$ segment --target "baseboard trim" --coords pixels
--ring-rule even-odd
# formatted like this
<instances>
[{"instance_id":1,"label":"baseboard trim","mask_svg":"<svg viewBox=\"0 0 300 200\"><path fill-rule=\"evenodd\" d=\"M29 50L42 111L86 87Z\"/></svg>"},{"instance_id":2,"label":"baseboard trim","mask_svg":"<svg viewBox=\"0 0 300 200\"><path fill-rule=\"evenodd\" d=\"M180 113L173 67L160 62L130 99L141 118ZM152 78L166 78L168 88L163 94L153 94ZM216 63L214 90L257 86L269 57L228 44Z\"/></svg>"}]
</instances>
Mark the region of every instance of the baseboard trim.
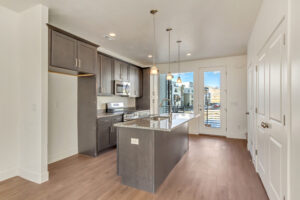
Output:
<instances>
[{"instance_id":1,"label":"baseboard trim","mask_svg":"<svg viewBox=\"0 0 300 200\"><path fill-rule=\"evenodd\" d=\"M0 171L0 182L10 178L18 176L18 171L15 167L15 169L11 169L3 171Z\"/></svg>"},{"instance_id":2,"label":"baseboard trim","mask_svg":"<svg viewBox=\"0 0 300 200\"><path fill-rule=\"evenodd\" d=\"M25 169L19 169L19 176L23 178L32 182L40 184L49 180L49 173L48 171L41 173L36 173L36 172Z\"/></svg>"},{"instance_id":3,"label":"baseboard trim","mask_svg":"<svg viewBox=\"0 0 300 200\"><path fill-rule=\"evenodd\" d=\"M241 135L235 136L230 135L228 136L227 137L227 138L232 139L241 139L246 140L247 138L246 137Z\"/></svg>"},{"instance_id":4,"label":"baseboard trim","mask_svg":"<svg viewBox=\"0 0 300 200\"><path fill-rule=\"evenodd\" d=\"M48 164L50 164L58 161L69 157L74 155L78 154L78 149L71 149L61 152L53 154L48 156Z\"/></svg>"}]
</instances>

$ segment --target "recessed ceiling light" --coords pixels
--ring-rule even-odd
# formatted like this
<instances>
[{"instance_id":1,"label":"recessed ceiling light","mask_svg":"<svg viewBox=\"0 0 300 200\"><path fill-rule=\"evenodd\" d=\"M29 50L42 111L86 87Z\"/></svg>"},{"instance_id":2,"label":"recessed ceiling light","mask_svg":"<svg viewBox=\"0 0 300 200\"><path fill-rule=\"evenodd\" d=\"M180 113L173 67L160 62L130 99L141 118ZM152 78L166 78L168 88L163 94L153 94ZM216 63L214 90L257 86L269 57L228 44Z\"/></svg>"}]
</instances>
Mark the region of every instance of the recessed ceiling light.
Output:
<instances>
[{"instance_id":1,"label":"recessed ceiling light","mask_svg":"<svg viewBox=\"0 0 300 200\"><path fill-rule=\"evenodd\" d=\"M191 53L188 53L185 55L190 56L191 56Z\"/></svg>"},{"instance_id":2,"label":"recessed ceiling light","mask_svg":"<svg viewBox=\"0 0 300 200\"><path fill-rule=\"evenodd\" d=\"M150 54L149 53L148 58L152 58L152 55Z\"/></svg>"},{"instance_id":3,"label":"recessed ceiling light","mask_svg":"<svg viewBox=\"0 0 300 200\"><path fill-rule=\"evenodd\" d=\"M109 36L114 37L117 35L114 33L109 33Z\"/></svg>"}]
</instances>

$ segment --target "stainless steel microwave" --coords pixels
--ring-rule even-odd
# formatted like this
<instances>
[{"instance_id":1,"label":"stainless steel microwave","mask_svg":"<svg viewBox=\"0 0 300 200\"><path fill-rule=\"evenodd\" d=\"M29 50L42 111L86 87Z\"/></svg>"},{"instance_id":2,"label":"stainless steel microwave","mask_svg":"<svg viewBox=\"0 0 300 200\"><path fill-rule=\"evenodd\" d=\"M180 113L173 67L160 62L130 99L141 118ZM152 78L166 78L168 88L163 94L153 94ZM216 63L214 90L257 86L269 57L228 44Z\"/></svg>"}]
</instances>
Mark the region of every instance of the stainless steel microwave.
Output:
<instances>
[{"instance_id":1,"label":"stainless steel microwave","mask_svg":"<svg viewBox=\"0 0 300 200\"><path fill-rule=\"evenodd\" d=\"M130 82L119 81L115 81L114 89L115 93L115 95L122 96L129 96L130 94Z\"/></svg>"}]
</instances>

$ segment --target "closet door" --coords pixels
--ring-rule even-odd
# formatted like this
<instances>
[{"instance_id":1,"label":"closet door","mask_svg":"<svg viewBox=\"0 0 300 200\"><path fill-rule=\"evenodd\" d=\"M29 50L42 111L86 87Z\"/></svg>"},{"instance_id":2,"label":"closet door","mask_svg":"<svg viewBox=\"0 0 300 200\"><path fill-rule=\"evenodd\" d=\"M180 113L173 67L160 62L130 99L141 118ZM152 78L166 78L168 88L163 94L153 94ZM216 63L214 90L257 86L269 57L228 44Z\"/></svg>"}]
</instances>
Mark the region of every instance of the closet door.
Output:
<instances>
[{"instance_id":1,"label":"closet door","mask_svg":"<svg viewBox=\"0 0 300 200\"><path fill-rule=\"evenodd\" d=\"M273 34L262 52L257 69L257 148L258 170L260 176L267 191L268 195L271 200L282 200L286 196L287 186L287 137L286 116L289 110L288 93L287 69L286 56L287 50L285 44L285 27L284 22Z\"/></svg>"}]
</instances>

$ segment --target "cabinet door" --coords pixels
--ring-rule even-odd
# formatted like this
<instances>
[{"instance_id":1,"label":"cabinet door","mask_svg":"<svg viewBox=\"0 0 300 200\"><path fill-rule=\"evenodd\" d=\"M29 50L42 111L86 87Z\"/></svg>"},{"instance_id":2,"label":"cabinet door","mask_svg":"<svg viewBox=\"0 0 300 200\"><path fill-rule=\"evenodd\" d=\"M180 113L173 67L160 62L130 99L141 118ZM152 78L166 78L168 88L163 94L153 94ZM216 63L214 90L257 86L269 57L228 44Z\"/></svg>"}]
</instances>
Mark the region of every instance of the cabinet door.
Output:
<instances>
[{"instance_id":1,"label":"cabinet door","mask_svg":"<svg viewBox=\"0 0 300 200\"><path fill-rule=\"evenodd\" d=\"M143 94L143 74L141 69L139 68L137 68L137 74L136 79L137 77L136 84L136 89L137 93L136 97L141 97Z\"/></svg>"},{"instance_id":2,"label":"cabinet door","mask_svg":"<svg viewBox=\"0 0 300 200\"><path fill-rule=\"evenodd\" d=\"M76 62L77 54L77 40L75 39L60 33L53 30L52 29L51 36L51 52L50 65L53 66L72 70L76 70L77 68L77 60Z\"/></svg>"},{"instance_id":3,"label":"cabinet door","mask_svg":"<svg viewBox=\"0 0 300 200\"><path fill-rule=\"evenodd\" d=\"M111 118L101 118L97 120L97 143L98 151L104 150L110 146L110 136L111 122Z\"/></svg>"},{"instance_id":4,"label":"cabinet door","mask_svg":"<svg viewBox=\"0 0 300 200\"><path fill-rule=\"evenodd\" d=\"M96 64L97 58L97 48L84 42L79 41L77 42L78 58L78 65L77 70L81 72L90 73L95 73Z\"/></svg>"},{"instance_id":5,"label":"cabinet door","mask_svg":"<svg viewBox=\"0 0 300 200\"><path fill-rule=\"evenodd\" d=\"M117 117L113 117L112 120L112 125L110 136L110 145L112 146L116 145L117 135L117 129L114 127L113 126L116 122L117 123L124 121L122 120L122 116L115 116Z\"/></svg>"},{"instance_id":6,"label":"cabinet door","mask_svg":"<svg viewBox=\"0 0 300 200\"><path fill-rule=\"evenodd\" d=\"M121 73L122 63L120 61L116 60L114 62L114 80L120 81L122 80Z\"/></svg>"},{"instance_id":7,"label":"cabinet door","mask_svg":"<svg viewBox=\"0 0 300 200\"><path fill-rule=\"evenodd\" d=\"M128 70L129 66L127 63L122 62L121 65L121 80L124 81L129 81L129 75L130 77L129 72L129 68Z\"/></svg>"},{"instance_id":8,"label":"cabinet door","mask_svg":"<svg viewBox=\"0 0 300 200\"><path fill-rule=\"evenodd\" d=\"M136 67L132 66L131 65L129 70L130 72L130 97L136 97L136 86L134 85L138 84L136 82L136 76L135 78L136 74Z\"/></svg>"},{"instance_id":9,"label":"cabinet door","mask_svg":"<svg viewBox=\"0 0 300 200\"><path fill-rule=\"evenodd\" d=\"M112 79L113 73L113 59L109 57L101 55L100 62L100 81L99 90L100 94L105 95L112 95L113 93L113 77Z\"/></svg>"}]
</instances>

